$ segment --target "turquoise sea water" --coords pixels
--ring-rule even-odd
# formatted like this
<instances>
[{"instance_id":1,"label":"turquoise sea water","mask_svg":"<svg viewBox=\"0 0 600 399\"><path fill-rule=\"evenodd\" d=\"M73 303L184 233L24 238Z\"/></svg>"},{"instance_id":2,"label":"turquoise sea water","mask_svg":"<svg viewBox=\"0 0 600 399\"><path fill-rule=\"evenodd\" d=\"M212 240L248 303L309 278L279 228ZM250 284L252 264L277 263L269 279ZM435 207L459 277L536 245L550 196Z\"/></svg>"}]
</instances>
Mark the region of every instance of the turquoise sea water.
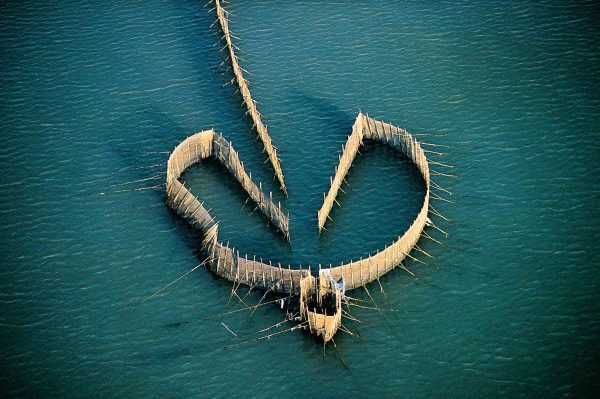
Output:
<instances>
[{"instance_id":1,"label":"turquoise sea water","mask_svg":"<svg viewBox=\"0 0 600 399\"><path fill-rule=\"evenodd\" d=\"M599 8L594 2L497 2L342 2L236 1L228 4L243 66L250 71L251 88L281 154L290 196L282 199L232 86L223 86L231 77L225 70L213 14L199 1L150 1L140 2L5 2L0 5L1 96L0 123L0 381L2 396L25 397L532 397L591 396L598 388L600 313L598 229L600 85ZM302 332L285 333L270 340L225 348L284 318L276 306L209 319L227 310L231 287L202 267L153 299L142 301L201 262L198 247L201 236L166 208L161 189L121 193L116 190L160 184L160 179L120 185L163 174L167 152L190 133L213 127L231 139L251 174L271 188L291 217L291 245L282 241L252 208L234 181L214 163L194 167L184 177L221 222L221 236L243 251L277 261L296 264L337 263L382 249L409 225L420 205L423 188L417 172L400 155L380 146L369 146L355 162L326 233L317 236L316 213L358 109L419 134L424 141L450 146L439 160L455 165L458 178L436 179L453 193L456 204L432 203L454 223L439 222L450 238L430 230L445 246L426 240L418 245L436 258L406 264L418 277L396 270L388 275L368 288L378 306L395 311L352 310L365 324L349 324L361 339L340 333L323 355L322 344ZM252 293L244 300L257 304L263 293ZM368 302L364 290L352 294ZM221 321L239 336L236 342Z\"/></svg>"}]
</instances>

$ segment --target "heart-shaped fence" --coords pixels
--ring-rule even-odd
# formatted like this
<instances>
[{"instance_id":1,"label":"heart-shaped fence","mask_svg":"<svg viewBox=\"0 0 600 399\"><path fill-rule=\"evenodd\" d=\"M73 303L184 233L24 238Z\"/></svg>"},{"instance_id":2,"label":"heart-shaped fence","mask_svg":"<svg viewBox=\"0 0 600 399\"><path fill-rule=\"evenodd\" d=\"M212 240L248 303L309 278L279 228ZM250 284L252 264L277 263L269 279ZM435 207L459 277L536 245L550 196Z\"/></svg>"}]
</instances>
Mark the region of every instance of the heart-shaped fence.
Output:
<instances>
[{"instance_id":1,"label":"heart-shaped fence","mask_svg":"<svg viewBox=\"0 0 600 399\"><path fill-rule=\"evenodd\" d=\"M402 262L416 245L426 226L432 225L428 215L430 207L431 186L429 162L420 143L406 130L359 112L341 154L328 192L318 213L318 228L320 233L324 229L337 195L359 149L367 139L393 148L405 155L418 169L424 180L426 188L423 204L411 225L398 239L375 254L359 261L351 261L335 267L307 267L277 264L258 258L253 254L243 254L219 241L218 224L200 200L179 180L182 173L190 166L210 157L216 159L233 175L260 210L281 233L289 241L289 215L283 212L280 205L273 202L271 193L267 196L262 189L262 184L253 183L251 174L247 173L232 143L212 130L201 131L189 137L179 144L170 155L167 165L166 182L167 204L193 226L202 229L204 236L202 247L207 256L206 263L214 273L234 283L299 298L298 312L301 322L297 327L308 327L311 332L329 341L341 325L342 317L341 303L347 291L364 286L397 267L403 267ZM280 163L270 137L253 100L236 56L229 29L228 13L221 5L219 0L215 0L215 8L233 73L246 107L273 167L282 190L287 194Z\"/></svg>"},{"instance_id":2,"label":"heart-shaped fence","mask_svg":"<svg viewBox=\"0 0 600 399\"><path fill-rule=\"evenodd\" d=\"M205 233L203 247L208 257L208 264L214 273L232 282L270 291L295 295L301 295L301 281L313 275L313 268L274 265L269 261L257 260L255 255L242 254L237 250L221 243L218 238L218 224L203 205L179 179L184 170L203 159L211 157L219 161L236 179L262 212L285 237L289 239L289 218L272 200L272 196L264 194L261 186L254 183L231 143L212 130L207 130L192 135L179 144L171 154L167 164L167 204L195 227L201 228ZM343 281L345 290L350 290L372 282L399 265L408 256L428 222L430 191L430 173L426 156L418 141L405 130L359 113L345 145L328 193L318 214L319 230L323 229L342 182L364 140L376 141L387 145L406 155L418 168L425 182L426 190L422 207L410 227L394 242L374 255L356 262L345 263L340 266L316 269L319 276L327 276L334 281ZM315 321L314 331L329 330L317 326Z\"/></svg>"}]
</instances>

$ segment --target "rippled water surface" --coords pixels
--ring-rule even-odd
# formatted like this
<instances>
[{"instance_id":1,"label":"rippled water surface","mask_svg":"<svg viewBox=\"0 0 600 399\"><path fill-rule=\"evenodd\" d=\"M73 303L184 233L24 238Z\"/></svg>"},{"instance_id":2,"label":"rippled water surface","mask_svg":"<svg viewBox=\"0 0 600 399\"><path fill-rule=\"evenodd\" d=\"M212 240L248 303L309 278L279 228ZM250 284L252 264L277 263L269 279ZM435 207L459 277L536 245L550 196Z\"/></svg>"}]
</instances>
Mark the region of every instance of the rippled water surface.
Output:
<instances>
[{"instance_id":1,"label":"rippled water surface","mask_svg":"<svg viewBox=\"0 0 600 399\"><path fill-rule=\"evenodd\" d=\"M0 382L3 395L27 397L375 397L508 396L547 397L590 394L598 389L599 335L598 240L600 84L599 9L595 2L487 3L358 1L346 2L232 1L232 27L254 93L282 159L290 195L283 199L234 91L218 41L220 35L202 1L151 1L140 2L4 2L0 7L1 94L0 199ZM437 221L451 236L429 230L444 246L423 239L419 246L434 257L405 262L416 278L398 269L383 278L367 288L378 306L387 310L353 309L363 324L348 323L361 339L338 333L336 351L297 331L256 343L229 346L284 318L276 306L214 318L235 306L230 285L201 268L151 299L151 295L202 261L197 249L201 236L166 208L162 190L116 191L161 185L167 153L188 134L213 127L232 141L253 176L275 191L274 196L291 215L291 245L282 241L256 212L235 183L216 163L191 168L183 177L221 220L221 237L244 251L277 261L296 264L338 263L382 249L409 225L420 206L424 187L414 168L394 152L380 146L368 146L352 168L327 231L318 238L315 216L343 143L359 110L412 131L447 155L431 157L456 166L457 178L438 177L436 181L454 193L453 204L434 200L433 206L454 222ZM263 293L251 292L244 301L257 304ZM369 302L365 290L352 295ZM220 322L239 335L236 341Z\"/></svg>"}]
</instances>

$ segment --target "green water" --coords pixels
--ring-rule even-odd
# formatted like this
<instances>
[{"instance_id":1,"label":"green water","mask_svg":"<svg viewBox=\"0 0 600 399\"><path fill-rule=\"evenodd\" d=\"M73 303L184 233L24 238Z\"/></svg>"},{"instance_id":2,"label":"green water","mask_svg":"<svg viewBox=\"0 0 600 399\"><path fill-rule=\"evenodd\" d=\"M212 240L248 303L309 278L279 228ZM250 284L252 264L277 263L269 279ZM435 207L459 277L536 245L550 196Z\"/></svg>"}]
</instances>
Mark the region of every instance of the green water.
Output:
<instances>
[{"instance_id":1,"label":"green water","mask_svg":"<svg viewBox=\"0 0 600 399\"><path fill-rule=\"evenodd\" d=\"M252 130L223 66L214 16L202 2L20 2L0 4L1 97L0 196L0 396L16 397L532 397L591 396L597 390L600 328L598 250L600 80L599 9L594 2L569 3L333 2L236 1L228 4L243 66L251 72L251 88L283 162L290 197L282 198ZM246 202L236 182L213 163L193 167L184 177L221 222L220 237L244 251L271 260L297 264L336 263L365 256L387 245L410 224L420 206L423 189L418 173L406 160L382 146L368 146L354 164L327 232L318 238L316 216L344 141L359 110L419 134L423 141L449 146L439 160L456 166L457 178L440 178L436 181L454 193L453 204L436 201L433 205L453 222L437 221L450 237L430 231L444 246L425 239L418 246L435 257L405 263L418 277L396 270L383 278L367 288L382 312L353 309L363 324L347 322L360 339L341 333L336 336L337 351L296 330L266 341L227 347L284 318L277 306L208 319L240 305L229 301L231 286L202 267L156 297L141 302L200 262L200 233L191 229L164 205L164 193L160 189L121 193L116 190L161 184L160 178L129 185L120 184L159 176L170 150L187 135L213 127L232 140L248 170L275 194L291 217L291 244L286 244ZM263 293L251 292L244 301L257 304ZM365 290L351 294L369 302ZM239 335L237 341L220 322Z\"/></svg>"}]
</instances>

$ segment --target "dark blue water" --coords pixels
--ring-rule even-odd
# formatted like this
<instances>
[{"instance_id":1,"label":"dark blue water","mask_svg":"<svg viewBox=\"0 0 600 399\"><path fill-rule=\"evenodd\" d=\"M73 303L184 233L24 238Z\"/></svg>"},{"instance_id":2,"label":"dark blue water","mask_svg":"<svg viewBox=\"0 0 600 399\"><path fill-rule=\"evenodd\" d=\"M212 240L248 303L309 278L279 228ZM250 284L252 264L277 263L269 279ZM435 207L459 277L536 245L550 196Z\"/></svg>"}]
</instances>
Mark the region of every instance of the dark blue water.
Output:
<instances>
[{"instance_id":1,"label":"dark blue water","mask_svg":"<svg viewBox=\"0 0 600 399\"><path fill-rule=\"evenodd\" d=\"M600 321L598 245L600 83L599 8L594 2L501 3L333 2L238 1L228 5L251 88L281 156L290 196L283 199L232 87L223 85L228 81L214 19L202 2L20 2L0 5L1 96L0 197L0 382L3 396L38 397L292 397L590 396L598 387ZM228 302L232 286L201 268L154 298L141 302L201 262L198 247L201 237L166 208L161 188L129 192L115 191L159 185L169 151L188 134L213 127L232 141L253 176L271 189L291 216L291 245L284 242L253 209L233 179L211 162L191 169L184 177L221 222L221 237L243 251L276 261L298 264L334 263L359 258L386 246L410 224L420 205L423 188L415 169L396 153L380 146L369 146L355 162L326 232L318 238L316 215L341 148L359 109L416 133L425 141L449 146L438 160L455 165L456 177L435 180L454 193L453 204L436 201L433 205L454 222L439 224L450 236L430 231L444 246L425 240L418 245L436 258L419 257L430 265L406 262L417 278L397 269L388 275L368 288L378 306L393 311L352 310L365 324L348 324L362 339L340 333L324 354L322 345L301 332L286 333L269 340L225 348L284 318L275 306L208 319L237 305ZM244 301L257 304L263 294L252 291ZM240 337L237 341L221 324L221 320ZM369 301L364 290L352 295Z\"/></svg>"}]
</instances>

